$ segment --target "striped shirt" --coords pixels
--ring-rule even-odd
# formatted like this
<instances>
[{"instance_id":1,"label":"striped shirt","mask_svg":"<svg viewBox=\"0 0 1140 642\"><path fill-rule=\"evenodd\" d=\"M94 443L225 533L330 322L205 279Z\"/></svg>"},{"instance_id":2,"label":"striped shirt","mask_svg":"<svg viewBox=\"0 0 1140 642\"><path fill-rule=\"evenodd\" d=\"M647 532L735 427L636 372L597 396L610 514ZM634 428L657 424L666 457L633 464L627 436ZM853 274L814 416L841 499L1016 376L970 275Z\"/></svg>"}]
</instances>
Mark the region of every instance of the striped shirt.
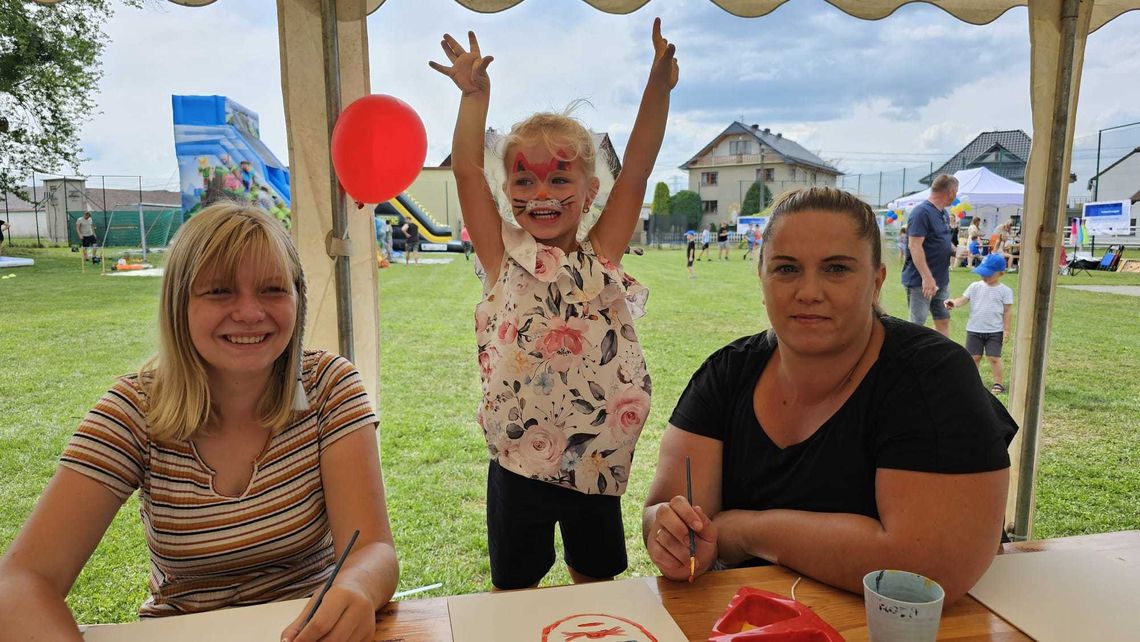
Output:
<instances>
[{"instance_id":1,"label":"striped shirt","mask_svg":"<svg viewBox=\"0 0 1140 642\"><path fill-rule=\"evenodd\" d=\"M138 489L141 516L150 556L149 597L140 608L140 617L172 615L305 597L315 591L331 572L335 557L320 475L320 455L330 444L360 428L375 428L377 421L358 371L345 358L313 350L303 356L303 380L311 408L274 436L255 462L252 478L241 497L228 497L214 492L211 472L190 442L160 443L151 440L146 420L147 398L137 375L122 376L81 422L61 458L61 465L98 481L123 501Z\"/></svg>"},{"instance_id":2,"label":"striped shirt","mask_svg":"<svg viewBox=\"0 0 1140 642\"><path fill-rule=\"evenodd\" d=\"M1013 305L1013 292L1009 287L1001 283L991 286L980 280L970 284L962 296L970 301L970 312L966 328L968 332L983 333L996 333L1004 331L1004 305Z\"/></svg>"}]
</instances>

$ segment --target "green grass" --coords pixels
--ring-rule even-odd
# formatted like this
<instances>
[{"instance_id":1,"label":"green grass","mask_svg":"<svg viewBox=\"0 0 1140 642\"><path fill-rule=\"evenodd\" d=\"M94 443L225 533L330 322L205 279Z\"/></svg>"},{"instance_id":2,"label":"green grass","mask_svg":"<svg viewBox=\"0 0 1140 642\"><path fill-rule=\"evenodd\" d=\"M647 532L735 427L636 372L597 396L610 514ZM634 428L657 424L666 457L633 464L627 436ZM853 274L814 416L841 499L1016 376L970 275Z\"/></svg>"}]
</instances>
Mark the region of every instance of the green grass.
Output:
<instances>
[{"instance_id":1,"label":"green grass","mask_svg":"<svg viewBox=\"0 0 1140 642\"><path fill-rule=\"evenodd\" d=\"M394 266L381 272L381 446L390 510L402 566L401 589L443 581L435 596L489 589L484 519L485 447L473 417L479 399L472 312L480 287L461 255L448 265ZM1 271L17 277L0 281L0 474L6 480L0 491L0 544L6 549L55 468L56 459L79 418L109 386L114 376L135 369L154 349L158 279L81 275L77 256L64 250L15 248L10 253L35 257L37 266ZM1039 474L1035 534L1044 537L1140 528L1140 380L1135 376L1140 354L1140 298L1058 289L1054 315ZM733 339L767 327L753 264L745 264L734 251L730 262L697 263L698 279L687 279L681 251L648 251L644 257L627 257L627 269L651 289L649 314L637 323L655 386L653 409L640 442L624 504L631 576L654 573L640 543L639 513L651 479L662 429L687 379L708 354ZM118 516L68 598L81 622L131 621L146 592L147 560L134 498ZM905 314L905 298L897 277L898 263L891 262L882 302L888 311ZM1136 273L1061 277L1061 284L1140 284ZM957 296L975 277L962 270L952 275L952 291ZM952 337L963 341L966 312L956 312ZM548 583L568 581L564 568L558 564ZM1004 281L1016 290L1016 278Z\"/></svg>"}]
</instances>

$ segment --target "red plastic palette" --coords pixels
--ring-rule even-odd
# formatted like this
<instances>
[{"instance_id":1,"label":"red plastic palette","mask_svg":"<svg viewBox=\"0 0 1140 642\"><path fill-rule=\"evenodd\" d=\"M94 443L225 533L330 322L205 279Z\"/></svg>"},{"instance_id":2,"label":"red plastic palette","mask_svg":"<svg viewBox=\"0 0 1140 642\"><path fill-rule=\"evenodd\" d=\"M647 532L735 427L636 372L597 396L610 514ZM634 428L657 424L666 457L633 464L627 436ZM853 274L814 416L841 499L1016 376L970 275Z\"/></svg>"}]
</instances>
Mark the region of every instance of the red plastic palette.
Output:
<instances>
[{"instance_id":1,"label":"red plastic palette","mask_svg":"<svg viewBox=\"0 0 1140 642\"><path fill-rule=\"evenodd\" d=\"M742 586L733 597L724 613L716 622L709 638L711 642L843 642L842 636L805 605L799 602L768 591Z\"/></svg>"}]
</instances>

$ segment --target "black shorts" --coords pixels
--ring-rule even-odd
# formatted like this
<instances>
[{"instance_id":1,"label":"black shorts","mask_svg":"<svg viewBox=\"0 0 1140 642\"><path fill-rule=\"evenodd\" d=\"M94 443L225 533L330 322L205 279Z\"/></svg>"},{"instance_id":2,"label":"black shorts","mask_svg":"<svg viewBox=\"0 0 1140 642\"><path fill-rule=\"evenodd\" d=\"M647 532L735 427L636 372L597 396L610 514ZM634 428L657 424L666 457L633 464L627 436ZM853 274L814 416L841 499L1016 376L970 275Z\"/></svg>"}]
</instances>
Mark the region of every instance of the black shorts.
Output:
<instances>
[{"instance_id":1,"label":"black shorts","mask_svg":"<svg viewBox=\"0 0 1140 642\"><path fill-rule=\"evenodd\" d=\"M702 243L702 250L706 250L710 248L709 247L710 244L706 242L707 243Z\"/></svg>"},{"instance_id":2,"label":"black shorts","mask_svg":"<svg viewBox=\"0 0 1140 642\"><path fill-rule=\"evenodd\" d=\"M580 574L598 578L612 577L624 571L628 564L619 496L589 495L553 484L527 478L504 469L493 459L489 465L487 487L487 523L492 582L498 589L515 589L531 587L540 581L555 563L554 528L556 521L561 529L566 564Z\"/></svg>"},{"instance_id":3,"label":"black shorts","mask_svg":"<svg viewBox=\"0 0 1140 642\"><path fill-rule=\"evenodd\" d=\"M93 235L91 236L85 236L81 238L81 243L84 248L97 246L97 237Z\"/></svg>"},{"instance_id":4,"label":"black shorts","mask_svg":"<svg viewBox=\"0 0 1140 642\"><path fill-rule=\"evenodd\" d=\"M966 343L965 345L968 352L973 356L1001 357L1003 341L1003 332L986 333L982 333L967 331Z\"/></svg>"}]
</instances>

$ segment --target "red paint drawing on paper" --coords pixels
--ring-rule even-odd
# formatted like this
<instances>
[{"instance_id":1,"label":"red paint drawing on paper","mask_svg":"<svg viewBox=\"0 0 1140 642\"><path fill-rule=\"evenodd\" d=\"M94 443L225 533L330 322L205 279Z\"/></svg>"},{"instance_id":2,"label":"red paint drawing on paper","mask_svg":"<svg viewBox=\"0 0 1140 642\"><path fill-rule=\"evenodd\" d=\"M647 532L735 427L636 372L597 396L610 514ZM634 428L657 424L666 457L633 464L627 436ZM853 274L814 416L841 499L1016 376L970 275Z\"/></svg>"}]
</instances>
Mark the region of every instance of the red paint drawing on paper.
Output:
<instances>
[{"instance_id":1,"label":"red paint drawing on paper","mask_svg":"<svg viewBox=\"0 0 1140 642\"><path fill-rule=\"evenodd\" d=\"M589 642L595 640L602 640L608 642L657 642L656 638L643 626L631 620L617 616L597 613L571 615L561 619L543 629L541 642Z\"/></svg>"}]
</instances>

